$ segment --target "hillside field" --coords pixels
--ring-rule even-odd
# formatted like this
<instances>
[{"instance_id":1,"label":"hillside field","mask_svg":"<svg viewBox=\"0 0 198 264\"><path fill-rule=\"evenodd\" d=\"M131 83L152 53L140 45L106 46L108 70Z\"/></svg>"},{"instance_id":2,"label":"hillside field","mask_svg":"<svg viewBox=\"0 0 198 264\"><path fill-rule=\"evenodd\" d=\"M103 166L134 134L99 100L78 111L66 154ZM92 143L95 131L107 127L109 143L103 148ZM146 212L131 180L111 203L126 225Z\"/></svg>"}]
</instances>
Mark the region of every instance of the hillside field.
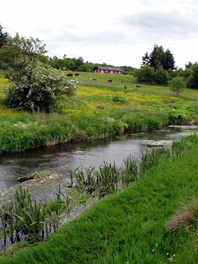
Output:
<instances>
[{"instance_id":1,"label":"hillside field","mask_svg":"<svg viewBox=\"0 0 198 264\"><path fill-rule=\"evenodd\" d=\"M79 81L76 95L71 97L62 96L58 101L56 109L51 109L50 114L38 112L36 108L34 113L27 109L8 109L3 105L4 93L6 85L9 82L1 76L0 81L0 123L1 127L0 136L0 152L16 152L37 147L62 143L85 140L88 141L108 137L117 133L123 133L129 131L139 132L149 129L157 129L169 124L183 124L191 121L196 122L198 119L198 90L186 89L178 96L169 90L169 86L164 86L140 84L141 88L137 88L134 86L136 82L132 75L119 75L92 73L84 73L80 72L79 76L73 77ZM112 84L107 82L108 78L112 80ZM91 77L98 81L90 81ZM120 83L124 80L124 84Z\"/></svg>"}]
</instances>

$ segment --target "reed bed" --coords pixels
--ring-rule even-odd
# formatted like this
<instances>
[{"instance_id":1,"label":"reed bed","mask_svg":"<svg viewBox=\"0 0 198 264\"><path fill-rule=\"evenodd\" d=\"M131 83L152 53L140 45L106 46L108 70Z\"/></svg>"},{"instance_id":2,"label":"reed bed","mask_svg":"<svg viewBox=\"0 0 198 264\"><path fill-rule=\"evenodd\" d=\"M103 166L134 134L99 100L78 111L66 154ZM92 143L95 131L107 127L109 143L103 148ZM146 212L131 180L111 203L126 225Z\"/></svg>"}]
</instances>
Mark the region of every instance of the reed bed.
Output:
<instances>
[{"instance_id":1,"label":"reed bed","mask_svg":"<svg viewBox=\"0 0 198 264\"><path fill-rule=\"evenodd\" d=\"M22 189L21 184L19 189L15 188L15 193L13 198L11 202L7 204L2 205L0 209L1 230L1 236L4 241L4 248L9 238L11 244L18 242L25 239L32 243L43 240L45 237L49 238L49 233L56 232L59 225L60 220L60 216L63 211L69 213L70 207L70 201L69 197L64 195L61 190L59 185L58 191L54 193L54 197L48 200L42 197L40 203L33 199L28 189Z\"/></svg>"}]
</instances>

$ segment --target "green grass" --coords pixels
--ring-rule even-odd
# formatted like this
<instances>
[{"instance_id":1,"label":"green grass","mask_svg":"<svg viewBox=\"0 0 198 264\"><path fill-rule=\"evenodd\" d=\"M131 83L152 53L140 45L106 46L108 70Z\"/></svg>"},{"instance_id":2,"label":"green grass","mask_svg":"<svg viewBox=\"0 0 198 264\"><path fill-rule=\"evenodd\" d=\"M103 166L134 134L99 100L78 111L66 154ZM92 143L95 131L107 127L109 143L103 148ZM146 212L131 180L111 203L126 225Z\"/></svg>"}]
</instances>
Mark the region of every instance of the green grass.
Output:
<instances>
[{"instance_id":1,"label":"green grass","mask_svg":"<svg viewBox=\"0 0 198 264\"><path fill-rule=\"evenodd\" d=\"M196 100L198 99L198 91L187 89L178 97L165 86L149 85L141 84L141 88L134 88L135 80L132 75L114 75L108 74L86 73L81 72L79 76L74 78L80 80L84 83L79 84L76 96L70 97L62 97L57 101L59 112L62 106L62 115L58 112L53 112L49 114L43 113L34 113L16 110L11 110L7 109L0 103L0 153L7 152L17 152L35 148L42 146L68 142L71 141L89 141L107 137L129 131L137 132L152 129L157 129L169 124L183 124L192 120L198 121L198 105ZM4 78L0 78L0 102L3 100L5 86L7 82ZM107 79L114 80L111 84L107 83ZM90 78L96 78L97 82L90 81ZM121 80L124 80L125 84L121 84Z\"/></svg>"},{"instance_id":2,"label":"green grass","mask_svg":"<svg viewBox=\"0 0 198 264\"><path fill-rule=\"evenodd\" d=\"M191 197L196 196L198 186L197 175L198 142L194 141L192 149L173 161L169 159L145 173L142 179L132 184L125 190L100 200L96 203L86 212L77 218L60 228L58 232L52 235L47 242L43 242L37 246L33 246L13 255L2 256L0 259L1 263L95 263L99 264L110 263L116 264L125 263L169 263L171 258L176 263L188 264L191 263L197 263L198 257L196 251L196 242L197 238L196 225L193 230L188 231L185 227L180 229L176 234L168 232L165 226L170 217L175 214L180 207L180 203L187 203Z\"/></svg>"}]
</instances>

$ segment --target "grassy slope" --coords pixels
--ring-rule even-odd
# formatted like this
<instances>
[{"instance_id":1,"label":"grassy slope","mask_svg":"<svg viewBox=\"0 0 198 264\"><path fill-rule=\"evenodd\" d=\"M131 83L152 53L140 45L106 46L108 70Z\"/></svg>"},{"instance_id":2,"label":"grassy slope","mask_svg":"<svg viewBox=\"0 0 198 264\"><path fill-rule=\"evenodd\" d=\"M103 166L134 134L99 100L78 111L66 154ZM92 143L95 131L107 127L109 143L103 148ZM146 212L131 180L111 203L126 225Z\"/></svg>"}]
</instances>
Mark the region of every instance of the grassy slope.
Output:
<instances>
[{"instance_id":1,"label":"grassy slope","mask_svg":"<svg viewBox=\"0 0 198 264\"><path fill-rule=\"evenodd\" d=\"M88 73L81 73L76 79L81 79L84 83L79 85L76 96L72 97L62 97L58 104L63 107L62 115L55 113L47 114L43 113L39 114L34 114L16 110L7 110L1 103L4 96L3 91L7 82L4 78L0 78L0 151L11 152L34 148L41 146L50 145L76 140L92 140L109 136L118 133L123 133L126 129L137 132L153 128L159 128L170 123L180 124L192 120L198 121L198 106L197 102L198 96L198 91L187 89L178 97L171 92L168 87L160 86L154 86L142 84L140 89L134 87L135 81L134 77L130 75L119 75ZM108 78L113 80L112 84L107 83ZM90 78L96 78L97 82L90 81ZM124 85L120 82L124 80ZM127 89L123 88L126 84ZM113 99L120 99L117 101Z\"/></svg>"},{"instance_id":2,"label":"grassy slope","mask_svg":"<svg viewBox=\"0 0 198 264\"><path fill-rule=\"evenodd\" d=\"M53 235L48 241L17 254L11 258L0 257L0 263L89 263L111 263L115 264L120 263L167 263L172 258L173 262L185 264L193 263L197 263L196 248L189 255L187 252L192 246L193 242L191 240L188 232L182 231L175 235L167 233L164 226L169 217L178 209L180 202L186 202L192 196L196 195L198 185L197 174L198 145L196 144L189 152L185 153L183 157L174 161L163 164L151 170L140 180L133 184L127 189L121 193L110 196L98 202L89 210L73 221L61 228L58 233Z\"/></svg>"}]
</instances>

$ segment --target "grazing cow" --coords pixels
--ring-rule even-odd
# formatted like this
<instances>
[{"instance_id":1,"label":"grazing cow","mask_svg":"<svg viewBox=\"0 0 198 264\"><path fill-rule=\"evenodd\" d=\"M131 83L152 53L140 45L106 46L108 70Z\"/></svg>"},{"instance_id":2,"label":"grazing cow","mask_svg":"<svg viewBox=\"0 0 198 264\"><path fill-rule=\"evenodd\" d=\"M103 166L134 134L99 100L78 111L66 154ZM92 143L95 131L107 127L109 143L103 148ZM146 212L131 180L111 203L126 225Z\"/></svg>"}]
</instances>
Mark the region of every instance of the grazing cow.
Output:
<instances>
[{"instance_id":1,"label":"grazing cow","mask_svg":"<svg viewBox=\"0 0 198 264\"><path fill-rule=\"evenodd\" d=\"M96 81L98 80L92 78L89 80Z\"/></svg>"},{"instance_id":2,"label":"grazing cow","mask_svg":"<svg viewBox=\"0 0 198 264\"><path fill-rule=\"evenodd\" d=\"M112 80L108 80L106 81L112 83Z\"/></svg>"},{"instance_id":3,"label":"grazing cow","mask_svg":"<svg viewBox=\"0 0 198 264\"><path fill-rule=\"evenodd\" d=\"M73 74L67 74L68 77L73 77Z\"/></svg>"},{"instance_id":4,"label":"grazing cow","mask_svg":"<svg viewBox=\"0 0 198 264\"><path fill-rule=\"evenodd\" d=\"M74 76L79 76L79 73L75 73Z\"/></svg>"},{"instance_id":5,"label":"grazing cow","mask_svg":"<svg viewBox=\"0 0 198 264\"><path fill-rule=\"evenodd\" d=\"M139 88L140 88L142 87L135 84L134 87Z\"/></svg>"},{"instance_id":6,"label":"grazing cow","mask_svg":"<svg viewBox=\"0 0 198 264\"><path fill-rule=\"evenodd\" d=\"M124 81L121 81L122 84L124 84Z\"/></svg>"}]
</instances>

